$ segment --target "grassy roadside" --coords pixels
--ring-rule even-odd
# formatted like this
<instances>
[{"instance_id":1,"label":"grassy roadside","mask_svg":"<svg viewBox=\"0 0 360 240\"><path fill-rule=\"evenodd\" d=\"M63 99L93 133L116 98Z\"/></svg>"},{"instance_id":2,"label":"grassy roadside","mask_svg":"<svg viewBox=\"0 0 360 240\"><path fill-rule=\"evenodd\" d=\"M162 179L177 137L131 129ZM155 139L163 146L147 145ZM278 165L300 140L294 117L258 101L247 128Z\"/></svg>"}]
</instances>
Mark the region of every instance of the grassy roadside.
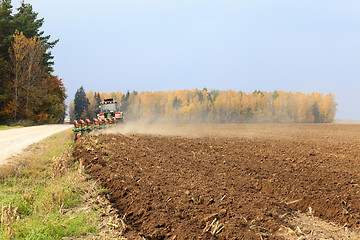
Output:
<instances>
[{"instance_id":1,"label":"grassy roadside","mask_svg":"<svg viewBox=\"0 0 360 240\"><path fill-rule=\"evenodd\" d=\"M0 125L0 131L5 130L7 130L17 128L22 128L25 126L12 126L4 125Z\"/></svg>"},{"instance_id":2,"label":"grassy roadside","mask_svg":"<svg viewBox=\"0 0 360 240\"><path fill-rule=\"evenodd\" d=\"M83 197L93 183L84 180L84 176L79 169L78 164L72 161L71 149L73 144L72 140L73 136L71 130L66 130L29 147L22 156L14 159L12 163L0 167L0 203L1 207L0 239L60 239L64 237L80 237L99 234L99 212L85 206Z\"/></svg>"}]
</instances>

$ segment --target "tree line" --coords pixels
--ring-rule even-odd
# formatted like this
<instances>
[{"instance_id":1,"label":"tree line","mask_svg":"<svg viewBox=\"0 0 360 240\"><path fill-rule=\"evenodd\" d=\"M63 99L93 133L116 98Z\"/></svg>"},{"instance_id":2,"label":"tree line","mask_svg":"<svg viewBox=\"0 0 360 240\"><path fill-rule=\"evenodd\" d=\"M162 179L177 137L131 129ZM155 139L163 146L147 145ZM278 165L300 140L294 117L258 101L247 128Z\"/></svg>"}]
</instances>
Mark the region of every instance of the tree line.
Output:
<instances>
[{"instance_id":1,"label":"tree line","mask_svg":"<svg viewBox=\"0 0 360 240\"><path fill-rule=\"evenodd\" d=\"M50 35L46 35L40 30L44 22L44 18L38 19L38 13L35 12L30 4L22 2L20 7L14 12L11 0L1 0L0 5L0 123L18 122L24 120L35 123L58 123L63 121L65 116L65 88L61 79L57 76L53 76L53 57L50 50L55 46L58 40L50 41Z\"/></svg>"},{"instance_id":2,"label":"tree line","mask_svg":"<svg viewBox=\"0 0 360 240\"><path fill-rule=\"evenodd\" d=\"M138 93L137 91L123 93L119 92L102 93L90 91L86 93L82 87L83 94L81 95L88 100L82 100L87 103L80 114L76 108L77 102L73 101L70 105L70 115L72 119L85 118L94 118L99 111L98 106L101 100L105 98L112 98L121 103L121 110L124 112L126 121L160 122L179 123L247 123L251 122L266 123L328 123L333 122L335 116L337 104L333 94L310 93L278 91L269 92L265 91L256 91L249 93L241 91L227 90L229 91L203 89L163 91L150 92L146 91Z\"/></svg>"}]
</instances>

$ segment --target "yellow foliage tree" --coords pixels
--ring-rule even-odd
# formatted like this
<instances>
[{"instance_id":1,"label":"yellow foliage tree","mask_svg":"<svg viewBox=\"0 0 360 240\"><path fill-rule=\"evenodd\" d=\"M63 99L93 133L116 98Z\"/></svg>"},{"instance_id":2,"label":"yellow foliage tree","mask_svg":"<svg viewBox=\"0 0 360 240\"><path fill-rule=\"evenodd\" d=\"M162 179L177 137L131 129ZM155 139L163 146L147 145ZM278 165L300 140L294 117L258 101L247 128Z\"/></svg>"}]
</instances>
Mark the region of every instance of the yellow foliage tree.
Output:
<instances>
[{"instance_id":1,"label":"yellow foliage tree","mask_svg":"<svg viewBox=\"0 0 360 240\"><path fill-rule=\"evenodd\" d=\"M166 122L231 123L262 122L277 122L281 123L304 122L332 122L335 116L337 104L333 95L331 94L324 95L320 93L285 92L280 90L272 92L262 91L255 91L251 93L247 93L240 91L229 90L225 91L203 89L203 90L194 89L192 90L179 90L150 92L146 91L139 93L135 92L124 94L119 92L111 93L100 93L101 99L111 97L119 99L121 97L126 118L129 120L151 122L161 121Z\"/></svg>"}]
</instances>

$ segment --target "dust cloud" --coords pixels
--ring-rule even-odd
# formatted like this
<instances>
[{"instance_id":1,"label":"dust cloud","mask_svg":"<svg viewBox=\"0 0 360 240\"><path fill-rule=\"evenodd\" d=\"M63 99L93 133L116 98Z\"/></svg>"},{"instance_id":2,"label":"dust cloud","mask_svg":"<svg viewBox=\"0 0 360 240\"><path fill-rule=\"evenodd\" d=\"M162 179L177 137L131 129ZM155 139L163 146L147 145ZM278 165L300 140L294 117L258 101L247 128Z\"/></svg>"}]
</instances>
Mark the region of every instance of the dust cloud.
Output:
<instances>
[{"instance_id":1,"label":"dust cloud","mask_svg":"<svg viewBox=\"0 0 360 240\"><path fill-rule=\"evenodd\" d=\"M205 126L201 127L201 124L179 124L159 123L155 123L151 124L147 123L131 122L129 123L121 124L113 128L107 129L101 132L107 134L117 134L119 133L124 135L135 134L159 135L164 136L171 136L192 137L197 137L212 136L207 130L206 132Z\"/></svg>"},{"instance_id":2,"label":"dust cloud","mask_svg":"<svg viewBox=\"0 0 360 240\"><path fill-rule=\"evenodd\" d=\"M360 132L356 132L352 135L345 138L342 133L343 129L348 129L350 132L353 128L357 128L360 124L198 124L160 123L162 122L155 123L133 122L130 121L123 124L119 124L118 126L99 131L94 134L121 134L125 135L138 134L168 136L173 136L193 138L208 137L213 137L218 138L222 137L229 138L248 138L277 139L291 139L295 140L304 139L317 139L313 132L315 126L318 132L323 132L329 142L336 141L341 138L344 141L352 141L360 138Z\"/></svg>"}]
</instances>

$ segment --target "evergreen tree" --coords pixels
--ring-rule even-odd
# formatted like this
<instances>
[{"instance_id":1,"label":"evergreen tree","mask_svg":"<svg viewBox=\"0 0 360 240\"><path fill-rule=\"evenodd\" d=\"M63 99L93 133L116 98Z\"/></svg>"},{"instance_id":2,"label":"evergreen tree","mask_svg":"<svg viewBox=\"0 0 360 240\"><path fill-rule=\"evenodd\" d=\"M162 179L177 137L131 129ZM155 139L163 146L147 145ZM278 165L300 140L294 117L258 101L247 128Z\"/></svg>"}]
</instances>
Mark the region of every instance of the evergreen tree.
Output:
<instances>
[{"instance_id":1,"label":"evergreen tree","mask_svg":"<svg viewBox=\"0 0 360 240\"><path fill-rule=\"evenodd\" d=\"M96 93L95 94L95 99L98 105L100 105L101 101L100 93L98 92Z\"/></svg>"},{"instance_id":2,"label":"evergreen tree","mask_svg":"<svg viewBox=\"0 0 360 240\"><path fill-rule=\"evenodd\" d=\"M81 86L77 91L75 95L74 104L75 118L77 119L81 119L79 118L84 117L83 113L87 114L90 103L86 95L84 88Z\"/></svg>"},{"instance_id":3,"label":"evergreen tree","mask_svg":"<svg viewBox=\"0 0 360 240\"><path fill-rule=\"evenodd\" d=\"M50 42L49 40L51 36L49 35L44 36L44 32L40 30L44 22L44 18L38 19L38 13L34 12L31 4L29 4L22 2L21 6L16 10L18 11L14 16L13 20L15 29L19 30L21 32L28 38L35 36L39 37L43 44L44 50L43 63L43 67L45 71L49 73L53 71L52 65L55 63L52 61L53 57L50 51L47 51L52 48L57 44L59 40L57 40Z\"/></svg>"},{"instance_id":4,"label":"evergreen tree","mask_svg":"<svg viewBox=\"0 0 360 240\"><path fill-rule=\"evenodd\" d=\"M10 80L10 68L8 63L9 59L9 55L8 50L11 44L12 35L14 32L13 24L12 20L13 18L11 14L12 12L12 6L10 0L4 0L0 2L0 122L6 118L3 115L3 111L6 104L10 101L10 97L12 93Z\"/></svg>"},{"instance_id":5,"label":"evergreen tree","mask_svg":"<svg viewBox=\"0 0 360 240\"><path fill-rule=\"evenodd\" d=\"M9 60L8 50L11 44L12 36L15 30L13 20L13 16L11 15L12 11L12 7L11 2L10 0L4 0L0 2L0 58L4 58L5 60Z\"/></svg>"},{"instance_id":6,"label":"evergreen tree","mask_svg":"<svg viewBox=\"0 0 360 240\"><path fill-rule=\"evenodd\" d=\"M95 92L94 96L95 94L95 100L97 104L97 106L100 106L101 100L99 92L97 93ZM97 107L95 112L95 116L100 113L100 109L101 108Z\"/></svg>"}]
</instances>

